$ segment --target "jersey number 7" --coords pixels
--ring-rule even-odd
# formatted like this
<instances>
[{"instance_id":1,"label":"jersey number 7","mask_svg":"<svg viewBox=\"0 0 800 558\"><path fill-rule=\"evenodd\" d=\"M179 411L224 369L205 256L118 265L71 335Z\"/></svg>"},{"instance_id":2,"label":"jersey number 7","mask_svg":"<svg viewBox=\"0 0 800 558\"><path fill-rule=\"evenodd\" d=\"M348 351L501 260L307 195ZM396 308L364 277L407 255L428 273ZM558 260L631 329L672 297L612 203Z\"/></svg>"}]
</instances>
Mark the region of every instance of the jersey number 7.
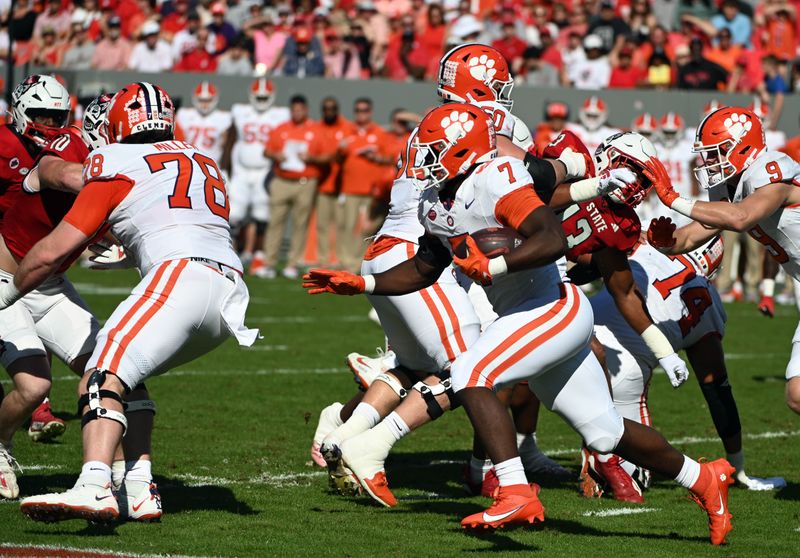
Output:
<instances>
[{"instance_id":1,"label":"jersey number 7","mask_svg":"<svg viewBox=\"0 0 800 558\"><path fill-rule=\"evenodd\" d=\"M167 164L175 163L178 169L173 192L168 198L169 207L175 209L192 209L193 205L189 194L195 163L205 177L204 187L205 203L211 212L228 221L230 209L224 181L220 170L212 159L199 153L195 152L191 158L184 153L178 152L150 154L144 157L152 174L165 170ZM222 203L217 201L218 195L222 199Z\"/></svg>"}]
</instances>

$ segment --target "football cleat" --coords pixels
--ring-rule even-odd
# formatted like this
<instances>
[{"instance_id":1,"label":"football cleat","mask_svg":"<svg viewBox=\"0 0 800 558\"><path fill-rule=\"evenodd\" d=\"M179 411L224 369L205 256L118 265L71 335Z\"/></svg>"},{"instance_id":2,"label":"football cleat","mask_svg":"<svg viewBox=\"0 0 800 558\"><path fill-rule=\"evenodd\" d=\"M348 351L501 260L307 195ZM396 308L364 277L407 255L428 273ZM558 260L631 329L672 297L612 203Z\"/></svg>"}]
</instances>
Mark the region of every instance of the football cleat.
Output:
<instances>
[{"instance_id":1,"label":"football cleat","mask_svg":"<svg viewBox=\"0 0 800 558\"><path fill-rule=\"evenodd\" d=\"M774 317L775 313L775 301L774 297L762 295L761 299L758 305L758 310L765 316L770 318Z\"/></svg>"},{"instance_id":2,"label":"football cleat","mask_svg":"<svg viewBox=\"0 0 800 558\"><path fill-rule=\"evenodd\" d=\"M340 413L343 406L340 402L335 402L322 410L320 413L318 424L314 435L310 452L312 460L319 466L324 468L328 466L320 451L321 444L325 437L342 424Z\"/></svg>"},{"instance_id":3,"label":"football cleat","mask_svg":"<svg viewBox=\"0 0 800 558\"><path fill-rule=\"evenodd\" d=\"M350 469L345 466L342 460L342 455L341 450L338 444L328 443L322 443L320 450L322 455L325 460L328 471L329 485L332 490L344 496L355 496L360 495L362 491L360 483Z\"/></svg>"},{"instance_id":4,"label":"football cleat","mask_svg":"<svg viewBox=\"0 0 800 558\"><path fill-rule=\"evenodd\" d=\"M395 353L391 350L385 352L378 347L376 357L368 357L355 352L348 354L346 358L346 363L353 373L355 382L364 390L368 389L376 377L396 367L397 361Z\"/></svg>"},{"instance_id":5,"label":"football cleat","mask_svg":"<svg viewBox=\"0 0 800 558\"><path fill-rule=\"evenodd\" d=\"M30 428L28 430L28 434L32 441L46 441L54 439L63 434L66 429L66 425L63 420L53 415L48 398L32 412Z\"/></svg>"},{"instance_id":6,"label":"football cleat","mask_svg":"<svg viewBox=\"0 0 800 558\"><path fill-rule=\"evenodd\" d=\"M595 456L586 448L582 448L581 453L581 471L579 477L579 489L583 496L587 498L600 498L603 494L603 480L594 468Z\"/></svg>"},{"instance_id":7,"label":"football cleat","mask_svg":"<svg viewBox=\"0 0 800 558\"><path fill-rule=\"evenodd\" d=\"M287 279L292 280L296 280L299 276L299 272L297 268L293 266L289 267L285 267L282 271L282 276Z\"/></svg>"},{"instance_id":8,"label":"football cleat","mask_svg":"<svg viewBox=\"0 0 800 558\"><path fill-rule=\"evenodd\" d=\"M521 484L502 487L498 487L493 494L494 502L489 508L481 512L469 516L460 521L463 529L491 529L504 528L509 526L533 524L537 521L544 521L544 508L538 497L539 486L535 484Z\"/></svg>"},{"instance_id":9,"label":"football cleat","mask_svg":"<svg viewBox=\"0 0 800 558\"><path fill-rule=\"evenodd\" d=\"M344 441L341 445L341 457L344 467L351 472L358 481L362 489L376 501L387 507L393 507L397 505L397 500L389 488L384 466L385 461L392 447L380 438L376 430L369 430Z\"/></svg>"},{"instance_id":10,"label":"football cleat","mask_svg":"<svg viewBox=\"0 0 800 558\"><path fill-rule=\"evenodd\" d=\"M776 477L762 478L749 476L742 470L735 472L735 482L737 485L753 491L764 491L779 490L786 487L787 483L783 477Z\"/></svg>"},{"instance_id":11,"label":"football cleat","mask_svg":"<svg viewBox=\"0 0 800 558\"><path fill-rule=\"evenodd\" d=\"M161 498L156 484L152 482L146 482L126 480L122 485L117 495L118 506L121 520L145 522L155 522L160 521L162 514Z\"/></svg>"},{"instance_id":12,"label":"football cleat","mask_svg":"<svg viewBox=\"0 0 800 558\"><path fill-rule=\"evenodd\" d=\"M735 470L726 459L719 459L709 463L701 463L701 472L697 482L690 490L690 496L699 506L705 510L708 516L708 522L711 544L718 545L724 543L726 536L733 528L731 523L732 515L728 508L728 488L734 481Z\"/></svg>"},{"instance_id":13,"label":"football cleat","mask_svg":"<svg viewBox=\"0 0 800 558\"><path fill-rule=\"evenodd\" d=\"M14 499L18 497L19 493L19 489L16 477L17 473L21 474L22 470L18 463L11 454L9 449L0 443L0 497L10 499Z\"/></svg>"},{"instance_id":14,"label":"football cleat","mask_svg":"<svg viewBox=\"0 0 800 558\"><path fill-rule=\"evenodd\" d=\"M463 476L463 486L468 495L475 496L480 495L486 497L491 497L496 489L499 488L499 481L496 475L494 468L489 469L483 477L482 482L477 482L472 478L470 466L467 464L464 469Z\"/></svg>"},{"instance_id":15,"label":"football cleat","mask_svg":"<svg viewBox=\"0 0 800 558\"><path fill-rule=\"evenodd\" d=\"M620 458L613 454L606 462L600 461L595 454L594 465L594 469L605 482L605 489L611 492L616 500L632 503L644 503L644 499L640 487L624 469L620 466Z\"/></svg>"},{"instance_id":16,"label":"football cleat","mask_svg":"<svg viewBox=\"0 0 800 558\"><path fill-rule=\"evenodd\" d=\"M85 484L77 485L64 493L53 493L29 497L22 500L20 506L21 512L35 521L54 522L72 519L84 519L94 523L106 524L119 520L119 508L110 483L103 485Z\"/></svg>"},{"instance_id":17,"label":"football cleat","mask_svg":"<svg viewBox=\"0 0 800 558\"><path fill-rule=\"evenodd\" d=\"M741 284L737 282L732 287L729 291L720 294L721 300L726 303L737 302L742 302L745 297L743 289Z\"/></svg>"}]
</instances>

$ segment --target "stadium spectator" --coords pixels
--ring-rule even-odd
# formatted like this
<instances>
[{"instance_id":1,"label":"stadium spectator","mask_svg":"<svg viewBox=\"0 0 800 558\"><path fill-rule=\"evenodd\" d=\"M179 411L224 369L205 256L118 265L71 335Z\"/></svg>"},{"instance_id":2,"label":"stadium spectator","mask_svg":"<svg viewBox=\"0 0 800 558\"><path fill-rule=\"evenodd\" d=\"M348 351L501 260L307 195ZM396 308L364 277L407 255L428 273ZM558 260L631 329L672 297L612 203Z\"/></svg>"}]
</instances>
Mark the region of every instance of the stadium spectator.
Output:
<instances>
[{"instance_id":1,"label":"stadium spectator","mask_svg":"<svg viewBox=\"0 0 800 558\"><path fill-rule=\"evenodd\" d=\"M749 17L741 12L739 0L723 0L720 6L721 13L715 15L709 19L688 14L682 16L681 21L691 24L710 37L715 38L722 29L730 30L732 43L747 48L751 48L752 23Z\"/></svg>"},{"instance_id":2,"label":"stadium spectator","mask_svg":"<svg viewBox=\"0 0 800 558\"><path fill-rule=\"evenodd\" d=\"M216 39L217 43L214 53L218 54L225 51L238 34L237 29L230 23L226 19L226 8L224 2L220 0L211 5L211 11L212 21L206 26Z\"/></svg>"},{"instance_id":3,"label":"stadium spectator","mask_svg":"<svg viewBox=\"0 0 800 558\"><path fill-rule=\"evenodd\" d=\"M659 89L665 89L671 86L673 82L673 68L667 56L664 51L658 50L653 53L648 62L646 85L652 88ZM688 60L689 54L688 47L682 45L685 52L684 59Z\"/></svg>"},{"instance_id":4,"label":"stadium spectator","mask_svg":"<svg viewBox=\"0 0 800 558\"><path fill-rule=\"evenodd\" d=\"M732 72L738 60L742 53L742 47L733 43L730 29L724 28L717 33L717 40L716 45L706 48L704 55L708 60L715 63L724 68L727 72Z\"/></svg>"},{"instance_id":5,"label":"stadium spectator","mask_svg":"<svg viewBox=\"0 0 800 558\"><path fill-rule=\"evenodd\" d=\"M636 88L646 80L646 72L641 68L633 65L633 55L634 51L632 47L625 45L616 53L612 53L613 66L609 80L609 87L614 88Z\"/></svg>"},{"instance_id":6,"label":"stadium spectator","mask_svg":"<svg viewBox=\"0 0 800 558\"><path fill-rule=\"evenodd\" d=\"M251 37L254 45L254 63L256 67L263 68L265 72L273 72L278 66L288 35L284 30L277 28L270 14L249 19L245 24L244 29L245 35Z\"/></svg>"},{"instance_id":7,"label":"stadium spectator","mask_svg":"<svg viewBox=\"0 0 800 558\"><path fill-rule=\"evenodd\" d=\"M566 67L568 80L576 89L602 89L608 86L611 70L609 59L603 52L603 41L599 36L590 34L583 41L583 46L586 58L577 61L573 64Z\"/></svg>"},{"instance_id":8,"label":"stadium spectator","mask_svg":"<svg viewBox=\"0 0 800 558\"><path fill-rule=\"evenodd\" d=\"M731 72L727 88L727 91L733 93L751 93L757 91L761 85L763 73L760 68L761 64L761 60L759 57L755 62L746 54L741 54L737 59L734 67ZM752 68L757 65L759 68Z\"/></svg>"},{"instance_id":9,"label":"stadium spectator","mask_svg":"<svg viewBox=\"0 0 800 558\"><path fill-rule=\"evenodd\" d=\"M88 27L88 21L81 17L76 19L73 15L74 20L71 27L71 35L68 46L62 58L61 65L66 68L79 70L84 69L90 69L96 46L88 37L87 31Z\"/></svg>"},{"instance_id":10,"label":"stadium spectator","mask_svg":"<svg viewBox=\"0 0 800 558\"><path fill-rule=\"evenodd\" d=\"M586 54L583 48L581 34L577 32L570 32L567 36L565 45L560 52L561 58L563 62L562 71L562 85L569 86L569 70L579 63L583 62L586 58Z\"/></svg>"},{"instance_id":11,"label":"stadium spectator","mask_svg":"<svg viewBox=\"0 0 800 558\"><path fill-rule=\"evenodd\" d=\"M261 2L257 2L254 0L227 0L227 8L226 19L237 29L242 29L246 20L250 17L251 8L255 8L260 15L261 9Z\"/></svg>"},{"instance_id":12,"label":"stadium spectator","mask_svg":"<svg viewBox=\"0 0 800 558\"><path fill-rule=\"evenodd\" d=\"M251 76L253 73L253 67L248 54L244 47L244 40L240 38L234 41L230 46L227 51L218 58L217 73L224 75L230 75Z\"/></svg>"},{"instance_id":13,"label":"stadium spectator","mask_svg":"<svg viewBox=\"0 0 800 558\"><path fill-rule=\"evenodd\" d=\"M130 42L121 35L121 22L119 16L113 16L108 21L108 34L96 46L94 54L91 61L91 68L99 70L123 70L128 68L128 63L133 47Z\"/></svg>"},{"instance_id":14,"label":"stadium spectator","mask_svg":"<svg viewBox=\"0 0 800 558\"><path fill-rule=\"evenodd\" d=\"M450 26L450 34L447 40L447 48L451 47L461 43L474 42L480 42L484 43L489 40L484 34L484 28L482 23L473 14L467 14L458 17Z\"/></svg>"},{"instance_id":15,"label":"stadium spectator","mask_svg":"<svg viewBox=\"0 0 800 558\"><path fill-rule=\"evenodd\" d=\"M325 75L324 61L319 41L307 27L298 27L292 36L288 38L283 49L281 70L284 75L302 78L307 77L320 77Z\"/></svg>"},{"instance_id":16,"label":"stadium spectator","mask_svg":"<svg viewBox=\"0 0 800 558\"><path fill-rule=\"evenodd\" d=\"M345 38L346 42L352 45L358 54L362 70L362 77L369 78L373 73L373 68L381 68L385 62L386 56L386 52L383 53L381 58L380 63L373 65L373 45L365 34L363 26L360 23L356 22L350 26L349 33Z\"/></svg>"},{"instance_id":17,"label":"stadium spectator","mask_svg":"<svg viewBox=\"0 0 800 558\"><path fill-rule=\"evenodd\" d=\"M101 20L102 16L102 12L99 8L97 0L84 0L82 5L77 5L72 12L71 19L73 23L79 20L85 24L87 29L95 22ZM90 37L91 41L95 39L95 37Z\"/></svg>"},{"instance_id":18,"label":"stadium spectator","mask_svg":"<svg viewBox=\"0 0 800 558\"><path fill-rule=\"evenodd\" d=\"M43 32L47 29L52 30L56 39L65 38L69 32L71 20L71 15L68 9L62 8L62 4L61 0L48 0L44 11L37 16L33 31L33 39L38 40L43 39Z\"/></svg>"},{"instance_id":19,"label":"stadium spectator","mask_svg":"<svg viewBox=\"0 0 800 558\"><path fill-rule=\"evenodd\" d=\"M547 28L542 28L539 35L540 41L540 47L542 51L541 59L550 64L560 72L563 66L563 62L560 51L558 48L554 39L555 35Z\"/></svg>"},{"instance_id":20,"label":"stadium spectator","mask_svg":"<svg viewBox=\"0 0 800 558\"><path fill-rule=\"evenodd\" d=\"M641 43L647 40L650 36L651 30L657 26L659 21L654 13L651 4L651 0L632 0L629 9L629 15L625 18L631 31L630 35L636 42ZM674 2L667 2L673 5ZM663 21L670 21L669 18Z\"/></svg>"},{"instance_id":21,"label":"stadium spectator","mask_svg":"<svg viewBox=\"0 0 800 558\"><path fill-rule=\"evenodd\" d=\"M52 27L46 27L41 30L41 37L33 54L31 62L36 65L54 67L59 67L64 49L64 44L57 41L56 32Z\"/></svg>"},{"instance_id":22,"label":"stadium spectator","mask_svg":"<svg viewBox=\"0 0 800 558\"><path fill-rule=\"evenodd\" d=\"M359 56L354 46L350 43L342 41L338 32L333 28L329 28L325 33L325 52L324 57L325 75L328 77L343 79L360 79L362 70Z\"/></svg>"},{"instance_id":23,"label":"stadium spectator","mask_svg":"<svg viewBox=\"0 0 800 558\"><path fill-rule=\"evenodd\" d=\"M174 67L174 71L197 72L214 72L217 68L217 61L214 55L209 51L207 46L209 41L210 32L208 28L201 27L197 32L195 43L186 43L184 48L186 49L178 62Z\"/></svg>"},{"instance_id":24,"label":"stadium spectator","mask_svg":"<svg viewBox=\"0 0 800 558\"><path fill-rule=\"evenodd\" d=\"M424 68L424 78L431 80L436 79L439 60L444 52L447 29L444 19L444 12L441 5L433 3L428 5L426 18L423 28L418 32L417 41L418 48L409 54L409 59L413 65Z\"/></svg>"},{"instance_id":25,"label":"stadium spectator","mask_svg":"<svg viewBox=\"0 0 800 558\"><path fill-rule=\"evenodd\" d=\"M599 9L599 14L591 19L589 23L588 33L598 36L602 42L602 48L607 52L619 46L624 37L630 34L631 30L627 23L616 14L613 1L607 0L602 0Z\"/></svg>"},{"instance_id":26,"label":"stadium spectator","mask_svg":"<svg viewBox=\"0 0 800 558\"><path fill-rule=\"evenodd\" d=\"M196 11L187 12L185 28L178 31L174 36L171 43L172 56L174 61L178 62L189 46L197 43L198 30L202 28L201 17ZM217 44L211 35L207 47L208 50L214 50Z\"/></svg>"},{"instance_id":27,"label":"stadium spectator","mask_svg":"<svg viewBox=\"0 0 800 558\"><path fill-rule=\"evenodd\" d=\"M133 48L128 63L129 69L142 72L152 72L156 73L168 70L173 66L172 50L169 44L160 38L160 27L158 23L154 21L148 21L142 26L141 33L141 39Z\"/></svg>"},{"instance_id":28,"label":"stadium spectator","mask_svg":"<svg viewBox=\"0 0 800 558\"><path fill-rule=\"evenodd\" d=\"M189 9L189 0L175 0L173 3L173 11L161 19L161 23L162 37L169 42L173 42L175 37L179 32L184 30L188 26L190 10Z\"/></svg>"},{"instance_id":29,"label":"stadium spectator","mask_svg":"<svg viewBox=\"0 0 800 558\"><path fill-rule=\"evenodd\" d=\"M516 26L513 19L510 20L506 19L503 23L501 30L502 36L492 42L492 46L500 52L504 56L512 71L515 75L520 72L523 64L523 56L526 51L527 43L517 35Z\"/></svg>"},{"instance_id":30,"label":"stadium spectator","mask_svg":"<svg viewBox=\"0 0 800 558\"><path fill-rule=\"evenodd\" d=\"M127 37L131 38L136 37L141 35L145 25L149 22L158 22L159 15L154 9L154 5L148 0L121 0L117 5L115 12L121 17L123 34Z\"/></svg>"},{"instance_id":31,"label":"stadium spectator","mask_svg":"<svg viewBox=\"0 0 800 558\"><path fill-rule=\"evenodd\" d=\"M767 0L758 4L756 11L756 39L766 54L771 54L780 60L787 61L795 58L797 50L797 14L796 7L785 0Z\"/></svg>"},{"instance_id":32,"label":"stadium spectator","mask_svg":"<svg viewBox=\"0 0 800 558\"><path fill-rule=\"evenodd\" d=\"M8 25L10 38L16 43L20 43L26 44L32 39L34 27L37 20L37 13L33 10L32 3L21 1L15 4ZM18 44L17 51L20 45Z\"/></svg>"},{"instance_id":33,"label":"stadium spectator","mask_svg":"<svg viewBox=\"0 0 800 558\"><path fill-rule=\"evenodd\" d=\"M523 71L520 77L522 82L528 85L543 87L557 87L559 84L559 72L553 65L546 61L542 60L542 51L539 47L531 46L524 51L524 64Z\"/></svg>"},{"instance_id":34,"label":"stadium spectator","mask_svg":"<svg viewBox=\"0 0 800 558\"><path fill-rule=\"evenodd\" d=\"M299 276L297 267L304 249L309 218L313 207L320 165L328 163L317 125L309 119L307 100L303 95L294 95L290 100L291 120L275 128L270 134L265 150L265 156L272 160L274 176L270 184L270 195L269 204L270 224L267 235L265 261L268 270L274 270L284 238L287 220L291 214L292 229L290 239L290 246L283 275L293 280Z\"/></svg>"},{"instance_id":35,"label":"stadium spectator","mask_svg":"<svg viewBox=\"0 0 800 558\"><path fill-rule=\"evenodd\" d=\"M378 11L374 2L367 0L357 1L357 16L351 27L351 35L363 37L356 46L362 54L362 68L379 68L384 65L387 51L390 33L390 25L387 17ZM417 14L422 15L421 9Z\"/></svg>"},{"instance_id":36,"label":"stadium spectator","mask_svg":"<svg viewBox=\"0 0 800 558\"><path fill-rule=\"evenodd\" d=\"M684 64L679 66L678 73L677 87L683 89L712 90L719 89L727 83L728 79L728 72L723 68L707 59L703 55L703 47L702 42L696 38L690 42L688 61Z\"/></svg>"}]
</instances>

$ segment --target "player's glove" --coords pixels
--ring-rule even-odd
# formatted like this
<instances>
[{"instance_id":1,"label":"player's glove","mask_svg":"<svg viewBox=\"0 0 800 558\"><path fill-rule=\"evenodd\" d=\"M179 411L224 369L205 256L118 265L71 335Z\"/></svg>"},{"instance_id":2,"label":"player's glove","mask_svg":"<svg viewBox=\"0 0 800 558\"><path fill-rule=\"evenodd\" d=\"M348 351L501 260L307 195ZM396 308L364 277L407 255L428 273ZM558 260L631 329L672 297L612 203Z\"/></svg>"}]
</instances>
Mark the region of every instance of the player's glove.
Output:
<instances>
[{"instance_id":1,"label":"player's glove","mask_svg":"<svg viewBox=\"0 0 800 558\"><path fill-rule=\"evenodd\" d=\"M480 250L475 241L471 236L467 236L465 240L467 251L467 255L463 258L454 255L453 263L459 267L463 273L479 284L486 286L491 285L494 277L507 273L507 265L504 257L500 256L490 259Z\"/></svg>"},{"instance_id":2,"label":"player's glove","mask_svg":"<svg viewBox=\"0 0 800 558\"><path fill-rule=\"evenodd\" d=\"M7 308L13 304L23 296L13 283L13 280L2 279L0 282L0 310Z\"/></svg>"},{"instance_id":3,"label":"player's glove","mask_svg":"<svg viewBox=\"0 0 800 558\"><path fill-rule=\"evenodd\" d=\"M656 219L652 219L649 227L647 231L647 240L649 244L660 251L667 252L675 245L676 241L673 234L676 230L676 226L670 218L662 216Z\"/></svg>"},{"instance_id":4,"label":"player's glove","mask_svg":"<svg viewBox=\"0 0 800 558\"><path fill-rule=\"evenodd\" d=\"M616 190L635 183L637 179L637 175L631 170L625 167L607 169L599 174L598 195L605 195L612 191Z\"/></svg>"},{"instance_id":5,"label":"player's glove","mask_svg":"<svg viewBox=\"0 0 800 558\"><path fill-rule=\"evenodd\" d=\"M673 387L676 388L683 384L688 378L689 372L686 364L675 352L659 359L659 363L666 373Z\"/></svg>"},{"instance_id":6,"label":"player's glove","mask_svg":"<svg viewBox=\"0 0 800 558\"><path fill-rule=\"evenodd\" d=\"M340 271L321 269L311 269L308 273L303 276L303 288L307 289L308 294L313 294L331 293L341 295L354 295L364 293L366 288L366 282L364 277L344 271Z\"/></svg>"},{"instance_id":7,"label":"player's glove","mask_svg":"<svg viewBox=\"0 0 800 558\"><path fill-rule=\"evenodd\" d=\"M89 257L89 268L95 270L125 269L134 267L134 263L127 257L123 247L115 244L106 244L102 242L89 245L88 250L94 254Z\"/></svg>"}]
</instances>

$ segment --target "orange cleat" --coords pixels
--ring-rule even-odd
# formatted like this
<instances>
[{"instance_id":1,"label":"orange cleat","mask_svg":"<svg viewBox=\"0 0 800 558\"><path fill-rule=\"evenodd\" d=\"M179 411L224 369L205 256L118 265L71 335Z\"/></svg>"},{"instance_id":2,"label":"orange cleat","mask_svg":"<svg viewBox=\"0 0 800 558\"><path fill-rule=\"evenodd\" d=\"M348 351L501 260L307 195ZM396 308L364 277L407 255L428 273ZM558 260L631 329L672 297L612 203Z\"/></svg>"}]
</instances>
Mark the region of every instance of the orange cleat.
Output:
<instances>
[{"instance_id":1,"label":"orange cleat","mask_svg":"<svg viewBox=\"0 0 800 558\"><path fill-rule=\"evenodd\" d=\"M364 490L375 500L386 507L393 507L397 505L397 500L389 488L388 481L385 472L383 469L370 478L360 478L356 477Z\"/></svg>"},{"instance_id":2,"label":"orange cleat","mask_svg":"<svg viewBox=\"0 0 800 558\"><path fill-rule=\"evenodd\" d=\"M460 521L463 529L492 529L503 528L507 526L532 524L538 521L544 521L544 508L538 497L539 486L535 484L521 484L502 487L498 487L493 494L494 501L492 505L484 511L469 516Z\"/></svg>"},{"instance_id":3,"label":"orange cleat","mask_svg":"<svg viewBox=\"0 0 800 558\"><path fill-rule=\"evenodd\" d=\"M468 495L475 496L479 495L491 498L498 487L499 489L499 482L495 472L494 468L489 469L480 483L472 481L469 465L465 465L463 475L464 481L463 486Z\"/></svg>"},{"instance_id":4,"label":"orange cleat","mask_svg":"<svg viewBox=\"0 0 800 558\"><path fill-rule=\"evenodd\" d=\"M735 470L726 459L719 459L709 463L701 463L701 473L696 483L690 490L690 497L708 513L709 522L710 540L712 544L717 545L723 544L727 535L733 528L731 522L732 516L728 508L728 487L734 483Z\"/></svg>"},{"instance_id":5,"label":"orange cleat","mask_svg":"<svg viewBox=\"0 0 800 558\"><path fill-rule=\"evenodd\" d=\"M758 310L765 316L770 318L774 317L775 313L775 302L774 297L770 296L762 295L761 299L758 306Z\"/></svg>"}]
</instances>

